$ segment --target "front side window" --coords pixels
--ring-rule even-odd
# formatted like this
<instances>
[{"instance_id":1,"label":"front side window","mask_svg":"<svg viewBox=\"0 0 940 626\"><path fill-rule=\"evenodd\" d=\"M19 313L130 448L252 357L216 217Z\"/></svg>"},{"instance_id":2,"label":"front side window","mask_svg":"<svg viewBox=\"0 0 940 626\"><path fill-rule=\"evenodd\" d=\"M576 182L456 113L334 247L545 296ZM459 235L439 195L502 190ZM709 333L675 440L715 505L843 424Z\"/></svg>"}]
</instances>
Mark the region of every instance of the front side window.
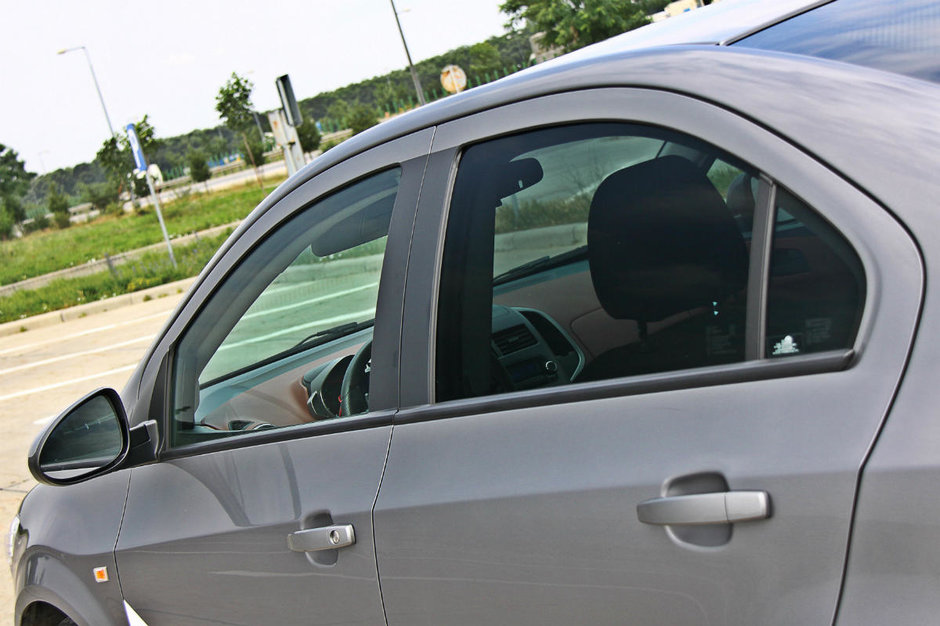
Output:
<instances>
[{"instance_id":1,"label":"front side window","mask_svg":"<svg viewBox=\"0 0 940 626\"><path fill-rule=\"evenodd\" d=\"M386 239L401 172L395 168L372 176L313 204L279 227L241 261L237 268L225 279L180 340L176 353L174 376L173 441L177 445L249 431L284 427L368 411L369 350ZM344 381L354 360L357 370L344 388Z\"/></svg>"},{"instance_id":2,"label":"front side window","mask_svg":"<svg viewBox=\"0 0 940 626\"><path fill-rule=\"evenodd\" d=\"M543 129L472 145L462 154L455 183L445 242L437 320L436 397L438 401L733 363L745 360L748 285L759 173L738 158L693 137L659 128L609 122ZM862 266L841 237L819 217L810 225L811 209L795 209L781 190L773 257L774 277L770 283L767 339L779 344L789 334L809 352L852 345L864 298ZM810 305L816 280L828 274L835 282L850 276L855 286L831 292L838 305ZM786 247L813 256L789 292L781 281ZM832 256L843 258L844 265L833 270ZM815 253L815 248L829 250L829 257ZM792 221L799 219L801 228L794 231Z\"/></svg>"}]
</instances>

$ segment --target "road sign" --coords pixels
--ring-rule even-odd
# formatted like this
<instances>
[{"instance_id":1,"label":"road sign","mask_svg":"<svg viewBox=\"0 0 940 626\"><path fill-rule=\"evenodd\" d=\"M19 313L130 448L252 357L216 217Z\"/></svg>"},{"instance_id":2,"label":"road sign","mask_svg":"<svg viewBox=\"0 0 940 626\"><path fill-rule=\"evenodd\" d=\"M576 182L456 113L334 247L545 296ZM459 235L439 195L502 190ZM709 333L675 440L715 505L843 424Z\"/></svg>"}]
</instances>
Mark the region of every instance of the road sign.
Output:
<instances>
[{"instance_id":1,"label":"road sign","mask_svg":"<svg viewBox=\"0 0 940 626\"><path fill-rule=\"evenodd\" d=\"M289 75L285 74L276 79L276 84L286 119L288 125L294 127L299 126L302 122L302 118L300 110L294 95L290 80Z\"/></svg>"},{"instance_id":2,"label":"road sign","mask_svg":"<svg viewBox=\"0 0 940 626\"><path fill-rule=\"evenodd\" d=\"M138 138L136 134L135 125L132 123L126 125L126 131L134 158L137 170L142 172L147 170L147 163Z\"/></svg>"},{"instance_id":3,"label":"road sign","mask_svg":"<svg viewBox=\"0 0 940 626\"><path fill-rule=\"evenodd\" d=\"M137 170L144 173L162 232L168 249L168 254L174 268L177 266L172 247L165 224L163 219L159 196L154 189L153 183L147 163L138 138L136 134L135 125L131 122L125 128L136 165Z\"/></svg>"},{"instance_id":4,"label":"road sign","mask_svg":"<svg viewBox=\"0 0 940 626\"><path fill-rule=\"evenodd\" d=\"M441 70L441 82L444 89L450 93L457 93L462 91L466 88L467 78L465 73L458 65L448 65Z\"/></svg>"}]
</instances>

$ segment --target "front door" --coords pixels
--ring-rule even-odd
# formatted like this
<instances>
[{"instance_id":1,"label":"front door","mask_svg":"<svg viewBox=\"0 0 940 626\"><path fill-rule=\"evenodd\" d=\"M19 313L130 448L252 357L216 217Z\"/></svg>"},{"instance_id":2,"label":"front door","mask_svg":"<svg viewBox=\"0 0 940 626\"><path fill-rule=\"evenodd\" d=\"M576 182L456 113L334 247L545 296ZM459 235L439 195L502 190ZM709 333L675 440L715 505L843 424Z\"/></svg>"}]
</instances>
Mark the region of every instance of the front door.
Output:
<instances>
[{"instance_id":1,"label":"front door","mask_svg":"<svg viewBox=\"0 0 940 626\"><path fill-rule=\"evenodd\" d=\"M439 174L453 190L446 208L423 193L417 233L445 232L444 243L416 238L412 253L413 274L406 297L406 324L423 319L429 340L403 343L403 361L430 365L402 382L402 411L395 418L389 458L374 516L379 571L389 624L830 624L837 604L860 467L901 377L918 308L921 280L915 247L890 215L810 157L731 113L676 94L601 88L523 102L441 126L435 138L427 179ZM880 257L912 270L887 282L877 266ZM438 283L436 295L410 287Z\"/></svg>"},{"instance_id":2,"label":"front door","mask_svg":"<svg viewBox=\"0 0 940 626\"><path fill-rule=\"evenodd\" d=\"M116 550L122 588L128 607L148 624L375 624L384 621L374 555L371 513L385 462L397 392L397 354L404 269L430 133L419 133L347 160L292 191L251 225L207 276L159 345L152 363L164 371L143 377L155 380L150 412L165 415L159 462L133 469L124 521Z\"/></svg>"}]
</instances>

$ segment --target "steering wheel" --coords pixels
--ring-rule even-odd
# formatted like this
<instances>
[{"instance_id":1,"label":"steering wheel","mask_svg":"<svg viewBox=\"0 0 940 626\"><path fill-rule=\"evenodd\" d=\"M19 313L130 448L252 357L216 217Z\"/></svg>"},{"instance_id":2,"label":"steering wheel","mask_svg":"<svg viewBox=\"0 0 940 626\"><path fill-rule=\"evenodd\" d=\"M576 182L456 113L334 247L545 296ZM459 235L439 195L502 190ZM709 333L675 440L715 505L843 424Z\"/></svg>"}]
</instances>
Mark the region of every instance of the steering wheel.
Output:
<instances>
[{"instance_id":1,"label":"steering wheel","mask_svg":"<svg viewBox=\"0 0 940 626\"><path fill-rule=\"evenodd\" d=\"M371 340L363 344L356 353L345 372L341 386L340 416L345 417L368 412L368 403L367 396L369 384L369 373L366 369L371 358L372 342Z\"/></svg>"}]
</instances>

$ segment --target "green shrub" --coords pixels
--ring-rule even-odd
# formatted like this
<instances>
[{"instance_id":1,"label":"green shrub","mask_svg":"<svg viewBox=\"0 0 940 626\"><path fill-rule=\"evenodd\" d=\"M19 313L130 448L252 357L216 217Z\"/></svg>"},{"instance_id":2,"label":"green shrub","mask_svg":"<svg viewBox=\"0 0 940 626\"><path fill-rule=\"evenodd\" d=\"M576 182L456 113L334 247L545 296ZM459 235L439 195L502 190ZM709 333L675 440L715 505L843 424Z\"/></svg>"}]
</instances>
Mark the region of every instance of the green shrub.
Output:
<instances>
[{"instance_id":1,"label":"green shrub","mask_svg":"<svg viewBox=\"0 0 940 626\"><path fill-rule=\"evenodd\" d=\"M511 232L563 224L586 223L590 207L589 197L585 195L580 195L572 198L544 201L529 201L522 203L518 206L504 204L497 208L495 228L497 233Z\"/></svg>"},{"instance_id":2,"label":"green shrub","mask_svg":"<svg viewBox=\"0 0 940 626\"><path fill-rule=\"evenodd\" d=\"M5 239L11 236L14 224L13 216L2 206L0 206L0 239Z\"/></svg>"},{"instance_id":3,"label":"green shrub","mask_svg":"<svg viewBox=\"0 0 940 626\"><path fill-rule=\"evenodd\" d=\"M97 183L85 184L80 185L79 192L83 201L89 202L96 208L103 212L108 212L109 206L112 206L118 202L119 190L118 185L111 181Z\"/></svg>"},{"instance_id":4,"label":"green shrub","mask_svg":"<svg viewBox=\"0 0 940 626\"><path fill-rule=\"evenodd\" d=\"M315 121L308 116L296 129L303 151L310 152L317 150L321 142L321 135L317 129Z\"/></svg>"},{"instance_id":5,"label":"green shrub","mask_svg":"<svg viewBox=\"0 0 940 626\"><path fill-rule=\"evenodd\" d=\"M55 224L58 229L63 229L67 228L71 225L69 212L57 212L53 214L53 220Z\"/></svg>"}]
</instances>

